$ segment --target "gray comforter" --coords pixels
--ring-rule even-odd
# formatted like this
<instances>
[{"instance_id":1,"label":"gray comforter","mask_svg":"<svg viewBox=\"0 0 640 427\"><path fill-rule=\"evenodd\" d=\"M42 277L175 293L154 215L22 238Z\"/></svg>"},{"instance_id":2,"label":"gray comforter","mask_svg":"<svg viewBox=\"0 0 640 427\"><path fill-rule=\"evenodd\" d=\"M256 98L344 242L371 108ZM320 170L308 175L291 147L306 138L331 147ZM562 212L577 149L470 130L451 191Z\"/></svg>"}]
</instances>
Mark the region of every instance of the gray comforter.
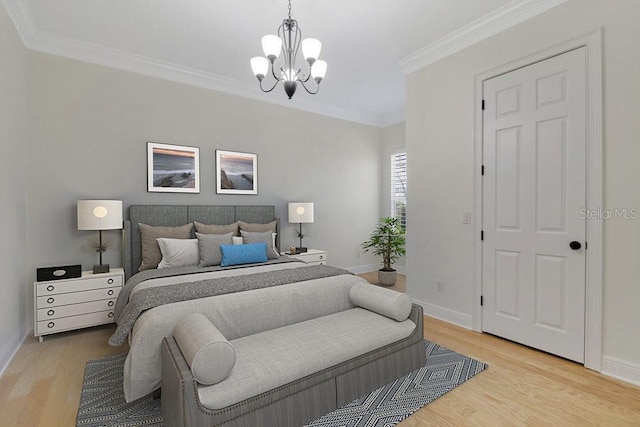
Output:
<instances>
[{"instance_id":1,"label":"gray comforter","mask_svg":"<svg viewBox=\"0 0 640 427\"><path fill-rule=\"evenodd\" d=\"M146 310L165 304L225 294L299 282L351 273L345 270L324 265L304 266L293 269L256 273L239 276L225 277L185 282L154 288L143 289L134 293L131 299L127 301L133 287L141 281L137 279L132 285L128 283L123 292L116 308L116 316L118 327L109 340L109 345L116 346L124 344L138 317ZM122 306L121 301L125 301L126 305ZM134 275L129 282L135 279Z\"/></svg>"}]
</instances>

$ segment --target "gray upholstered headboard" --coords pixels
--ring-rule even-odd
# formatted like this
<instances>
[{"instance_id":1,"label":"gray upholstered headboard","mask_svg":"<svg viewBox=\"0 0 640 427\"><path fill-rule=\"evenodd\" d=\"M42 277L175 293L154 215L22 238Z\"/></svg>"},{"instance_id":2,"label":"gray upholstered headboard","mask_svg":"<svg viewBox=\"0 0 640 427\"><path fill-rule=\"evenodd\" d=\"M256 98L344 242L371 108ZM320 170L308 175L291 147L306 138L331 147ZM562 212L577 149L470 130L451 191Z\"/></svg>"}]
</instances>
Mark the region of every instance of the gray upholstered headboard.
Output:
<instances>
[{"instance_id":1,"label":"gray upholstered headboard","mask_svg":"<svg viewBox=\"0 0 640 427\"><path fill-rule=\"evenodd\" d=\"M275 215L275 206L253 206L241 205L235 206L179 205L130 205L129 210L129 219L124 221L123 236L123 265L125 272L125 280L137 272L141 262L141 243L138 222L154 226L178 226L197 221L202 223L223 225L232 223L240 220L252 223L267 223L277 219ZM276 243L279 249L280 233L280 225L278 220Z\"/></svg>"}]
</instances>

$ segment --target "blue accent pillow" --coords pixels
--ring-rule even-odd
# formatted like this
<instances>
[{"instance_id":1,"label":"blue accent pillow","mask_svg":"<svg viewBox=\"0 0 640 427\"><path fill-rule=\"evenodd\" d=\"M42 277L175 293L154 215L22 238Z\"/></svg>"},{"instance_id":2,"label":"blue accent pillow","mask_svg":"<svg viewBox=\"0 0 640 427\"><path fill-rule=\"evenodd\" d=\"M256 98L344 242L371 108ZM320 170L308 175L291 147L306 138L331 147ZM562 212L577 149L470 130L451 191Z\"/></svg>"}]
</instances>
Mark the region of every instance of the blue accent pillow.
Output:
<instances>
[{"instance_id":1,"label":"blue accent pillow","mask_svg":"<svg viewBox=\"0 0 640 427\"><path fill-rule=\"evenodd\" d=\"M239 245L219 245L222 253L222 259L220 265L221 267L251 263L266 262L267 260L267 252L266 243L263 242L259 243L255 243Z\"/></svg>"}]
</instances>

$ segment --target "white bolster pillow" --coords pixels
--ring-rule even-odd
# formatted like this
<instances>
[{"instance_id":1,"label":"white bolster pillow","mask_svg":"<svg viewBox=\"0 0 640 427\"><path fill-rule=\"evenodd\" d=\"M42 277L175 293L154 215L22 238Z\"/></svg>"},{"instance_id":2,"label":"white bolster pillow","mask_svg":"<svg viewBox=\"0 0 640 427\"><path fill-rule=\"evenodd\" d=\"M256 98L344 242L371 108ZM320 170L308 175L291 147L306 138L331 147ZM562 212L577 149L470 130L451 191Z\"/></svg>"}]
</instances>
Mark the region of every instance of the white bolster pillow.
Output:
<instances>
[{"instance_id":1,"label":"white bolster pillow","mask_svg":"<svg viewBox=\"0 0 640 427\"><path fill-rule=\"evenodd\" d=\"M410 297L403 293L373 285L364 283L357 283L350 289L350 299L355 305L375 312L400 322L407 319L412 309L412 302Z\"/></svg>"},{"instance_id":2,"label":"white bolster pillow","mask_svg":"<svg viewBox=\"0 0 640 427\"><path fill-rule=\"evenodd\" d=\"M173 334L187 362L196 381L205 385L212 385L220 382L229 376L236 362L236 352L234 347L222 334L203 314L193 313L179 321L174 330Z\"/></svg>"}]
</instances>

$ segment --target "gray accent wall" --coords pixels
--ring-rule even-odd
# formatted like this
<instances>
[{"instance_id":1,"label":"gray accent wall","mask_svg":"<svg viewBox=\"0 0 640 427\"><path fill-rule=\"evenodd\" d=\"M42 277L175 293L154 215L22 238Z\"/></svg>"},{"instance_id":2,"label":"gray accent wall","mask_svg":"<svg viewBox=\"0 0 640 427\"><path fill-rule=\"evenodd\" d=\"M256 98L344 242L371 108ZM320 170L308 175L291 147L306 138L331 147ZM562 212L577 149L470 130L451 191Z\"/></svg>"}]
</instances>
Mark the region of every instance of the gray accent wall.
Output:
<instances>
[{"instance_id":1,"label":"gray accent wall","mask_svg":"<svg viewBox=\"0 0 640 427\"><path fill-rule=\"evenodd\" d=\"M76 225L76 200L86 198L122 199L125 208L131 204L274 204L283 227L281 237L283 249L297 243L295 228L287 222L287 202L315 202L315 223L304 225L304 246L328 250L329 264L347 268L376 264L376 258L361 254L360 243L367 238L379 215L381 175L380 167L382 148L380 129L185 85L41 53L30 52L28 172L28 273L33 278L36 267L80 262L86 270L98 261L98 255L89 249L91 240L97 239L97 232L78 231ZM200 147L201 194L147 193L147 141ZM214 178L216 148L258 154L258 196L216 195ZM108 230L103 235L113 243L103 259L113 266L121 265L121 232ZM301 91L296 97L310 97Z\"/></svg>"},{"instance_id":2,"label":"gray accent wall","mask_svg":"<svg viewBox=\"0 0 640 427\"><path fill-rule=\"evenodd\" d=\"M570 0L542 14L411 74L407 77L407 144L409 159L408 213L409 229L407 264L407 287L412 296L431 305L431 314L435 311L459 322L470 324L473 306L478 301L472 301L474 276L473 227L462 224L463 212L473 210L474 198L473 158L474 112L474 78L478 74L602 28L603 42L603 81L604 209L640 209L640 143L640 57L638 53L640 1ZM615 218L604 221L603 332L602 336L604 369L613 372L615 366L620 366L617 375L640 383L640 340L631 338L640 324L640 262L640 219ZM444 292L436 291L436 280L443 280Z\"/></svg>"},{"instance_id":3,"label":"gray accent wall","mask_svg":"<svg viewBox=\"0 0 640 427\"><path fill-rule=\"evenodd\" d=\"M25 170L27 130L27 53L4 8L0 6L0 208L0 305L0 372L2 372L29 329L28 324L28 311L33 307L28 298L28 284L25 265L26 253L26 224L27 208L25 200L26 194L26 175Z\"/></svg>"}]
</instances>

